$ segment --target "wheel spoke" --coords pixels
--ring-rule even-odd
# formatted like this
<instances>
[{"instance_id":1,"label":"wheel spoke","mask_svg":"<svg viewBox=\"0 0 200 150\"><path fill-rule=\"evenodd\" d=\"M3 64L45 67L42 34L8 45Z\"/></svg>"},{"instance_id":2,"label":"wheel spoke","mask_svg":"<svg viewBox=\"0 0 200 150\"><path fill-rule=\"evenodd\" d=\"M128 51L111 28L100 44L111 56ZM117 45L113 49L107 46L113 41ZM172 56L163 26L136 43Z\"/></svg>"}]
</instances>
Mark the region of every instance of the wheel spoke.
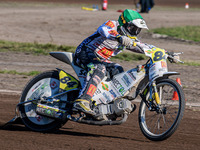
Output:
<instances>
[{"instance_id":1,"label":"wheel spoke","mask_svg":"<svg viewBox=\"0 0 200 150\"><path fill-rule=\"evenodd\" d=\"M155 122L153 122L155 119L157 115L158 114L155 114L151 116L149 120L149 118L146 119L146 123L147 121L149 125L149 129L151 129L150 126Z\"/></svg>"}]
</instances>

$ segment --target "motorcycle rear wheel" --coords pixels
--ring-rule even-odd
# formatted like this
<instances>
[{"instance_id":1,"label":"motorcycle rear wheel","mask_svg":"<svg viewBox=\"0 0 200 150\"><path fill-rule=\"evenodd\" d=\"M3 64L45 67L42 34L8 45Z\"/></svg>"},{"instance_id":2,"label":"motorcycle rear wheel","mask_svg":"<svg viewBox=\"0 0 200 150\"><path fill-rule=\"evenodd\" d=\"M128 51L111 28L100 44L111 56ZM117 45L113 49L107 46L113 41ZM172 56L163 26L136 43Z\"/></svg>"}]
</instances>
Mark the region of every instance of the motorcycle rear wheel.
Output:
<instances>
[{"instance_id":1,"label":"motorcycle rear wheel","mask_svg":"<svg viewBox=\"0 0 200 150\"><path fill-rule=\"evenodd\" d=\"M161 102L160 109L158 110L149 110L149 109L144 101L141 101L139 111L139 125L141 130L144 135L144 136L153 141L161 141L166 139L170 137L176 130L183 116L185 107L185 99L183 91L180 85L175 81L171 79L162 79L157 82L156 85ZM177 100L173 100L173 99L175 95L173 94L177 94L176 96ZM145 99L148 99L148 95L147 98Z\"/></svg>"},{"instance_id":2,"label":"motorcycle rear wheel","mask_svg":"<svg viewBox=\"0 0 200 150\"><path fill-rule=\"evenodd\" d=\"M38 75L31 80L29 82L24 89L21 97L20 102L24 102L29 100L30 99L39 98L43 96L47 97L52 95L53 94L57 94L59 89L59 75L58 71L54 70L44 72ZM34 131L44 132L51 131L57 129L59 129L63 124L63 123L57 120L53 119L43 116L37 114L36 111L37 104L31 103L32 102L20 106L19 110L21 118L26 127Z\"/></svg>"}]
</instances>

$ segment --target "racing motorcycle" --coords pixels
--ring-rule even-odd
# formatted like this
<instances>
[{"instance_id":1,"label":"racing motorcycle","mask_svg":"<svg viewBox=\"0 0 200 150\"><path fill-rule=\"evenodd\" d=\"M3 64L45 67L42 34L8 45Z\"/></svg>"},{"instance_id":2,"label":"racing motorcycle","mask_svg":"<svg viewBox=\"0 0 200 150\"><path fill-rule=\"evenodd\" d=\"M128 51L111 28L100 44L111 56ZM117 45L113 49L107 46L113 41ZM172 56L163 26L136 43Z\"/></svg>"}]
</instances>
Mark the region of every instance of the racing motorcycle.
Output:
<instances>
[{"instance_id":1,"label":"racing motorcycle","mask_svg":"<svg viewBox=\"0 0 200 150\"><path fill-rule=\"evenodd\" d=\"M168 138L175 132L183 116L185 105L185 100L183 91L180 85L175 81L169 78L171 75L179 75L179 72L169 72L167 65L168 59L171 63L175 60L174 56L182 53L176 53L170 54L162 49L155 47L151 49L144 49L145 55L149 57L146 63L137 67L112 76L108 73L96 88L92 87L89 92L93 94L91 105L91 109L95 112L95 115L88 115L73 109L74 100L76 100L85 81L87 72L74 62L74 54L69 52L50 52L50 55L57 59L70 65L74 70L78 77L78 79L61 69L58 69L44 72L36 76L27 84L22 93L19 103L16 108L16 118L20 118L25 126L34 131L45 132L61 128L68 121L92 125L119 125L125 122L130 114L136 110L136 105L139 95L141 100L140 103L138 117L140 129L147 138L154 141L160 141ZM173 100L174 94L177 94L177 100ZM177 61L182 62L178 58Z\"/></svg>"}]
</instances>

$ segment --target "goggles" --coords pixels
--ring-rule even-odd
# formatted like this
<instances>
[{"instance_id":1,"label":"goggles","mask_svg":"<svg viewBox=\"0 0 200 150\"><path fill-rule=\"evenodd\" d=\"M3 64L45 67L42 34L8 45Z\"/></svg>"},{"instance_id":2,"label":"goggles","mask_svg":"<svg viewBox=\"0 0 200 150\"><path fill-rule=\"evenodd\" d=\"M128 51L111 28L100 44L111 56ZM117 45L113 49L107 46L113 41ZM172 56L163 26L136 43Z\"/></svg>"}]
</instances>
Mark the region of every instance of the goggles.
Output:
<instances>
[{"instance_id":1,"label":"goggles","mask_svg":"<svg viewBox=\"0 0 200 150\"><path fill-rule=\"evenodd\" d=\"M138 35L140 33L141 29L142 28L139 28L133 24L131 23L129 23L126 28L128 32L132 35Z\"/></svg>"}]
</instances>

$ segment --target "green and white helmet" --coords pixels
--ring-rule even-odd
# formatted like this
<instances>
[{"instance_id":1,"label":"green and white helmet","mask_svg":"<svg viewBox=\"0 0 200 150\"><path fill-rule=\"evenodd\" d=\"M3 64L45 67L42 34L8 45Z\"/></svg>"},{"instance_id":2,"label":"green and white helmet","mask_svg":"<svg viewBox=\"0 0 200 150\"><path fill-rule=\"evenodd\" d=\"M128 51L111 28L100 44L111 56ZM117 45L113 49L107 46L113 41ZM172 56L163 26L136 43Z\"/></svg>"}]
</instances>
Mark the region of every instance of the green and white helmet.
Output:
<instances>
[{"instance_id":1,"label":"green and white helmet","mask_svg":"<svg viewBox=\"0 0 200 150\"><path fill-rule=\"evenodd\" d=\"M141 15L137 12L133 10L129 9L126 9L119 17L118 21L119 23L119 27L123 33L125 35L129 37L130 38L135 38L135 36L136 36L140 33L141 29L148 29L148 28L144 20Z\"/></svg>"}]
</instances>

